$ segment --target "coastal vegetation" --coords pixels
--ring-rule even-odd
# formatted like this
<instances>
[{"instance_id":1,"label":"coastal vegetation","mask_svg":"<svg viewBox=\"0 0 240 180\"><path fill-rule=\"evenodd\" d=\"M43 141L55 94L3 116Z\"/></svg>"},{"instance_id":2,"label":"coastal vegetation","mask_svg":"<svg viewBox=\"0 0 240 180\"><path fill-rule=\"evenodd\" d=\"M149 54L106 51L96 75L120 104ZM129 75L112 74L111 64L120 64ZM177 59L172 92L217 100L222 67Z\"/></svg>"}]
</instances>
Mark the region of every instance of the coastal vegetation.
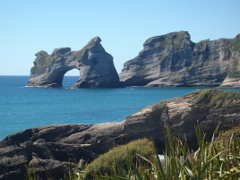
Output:
<instances>
[{"instance_id":1,"label":"coastal vegetation","mask_svg":"<svg viewBox=\"0 0 240 180\"><path fill-rule=\"evenodd\" d=\"M177 179L182 180L195 179L193 180L212 179L230 179L234 180L240 178L240 138L239 127L220 133L215 132L210 142L206 140L205 135L200 128L196 128L196 134L198 142L198 148L193 150L189 148L187 144L181 139L173 135L168 127L165 130L165 145L164 158L159 159L152 141L147 139L141 139L114 148L108 152L100 156L80 171L77 171L73 179L95 179L124 180L122 179L131 180L175 180Z\"/></svg>"},{"instance_id":2,"label":"coastal vegetation","mask_svg":"<svg viewBox=\"0 0 240 180\"><path fill-rule=\"evenodd\" d=\"M240 76L240 72L238 71L233 71L235 72L231 72L229 75L230 78L239 78Z\"/></svg>"},{"instance_id":3,"label":"coastal vegetation","mask_svg":"<svg viewBox=\"0 0 240 180\"><path fill-rule=\"evenodd\" d=\"M238 92L232 92L213 90L201 90L203 91L199 91L197 95L193 98L193 102L194 100L196 104L202 104L209 107L210 108L229 107L230 108L232 107L230 106L239 101L240 97L240 93Z\"/></svg>"}]
</instances>

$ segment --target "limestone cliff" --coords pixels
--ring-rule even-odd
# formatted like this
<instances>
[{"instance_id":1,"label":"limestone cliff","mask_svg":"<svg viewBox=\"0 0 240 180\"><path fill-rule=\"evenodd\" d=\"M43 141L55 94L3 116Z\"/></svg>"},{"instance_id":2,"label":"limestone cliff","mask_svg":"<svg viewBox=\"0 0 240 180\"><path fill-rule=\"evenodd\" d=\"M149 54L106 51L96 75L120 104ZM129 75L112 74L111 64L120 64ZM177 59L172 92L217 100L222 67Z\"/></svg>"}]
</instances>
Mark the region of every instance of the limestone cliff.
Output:
<instances>
[{"instance_id":1,"label":"limestone cliff","mask_svg":"<svg viewBox=\"0 0 240 180\"><path fill-rule=\"evenodd\" d=\"M133 59L126 62L122 71L120 74L120 80L127 86L197 86L201 85L208 86L219 86L217 85L240 87L240 35L239 35L232 39L206 40L195 43L191 41L190 34L185 31L180 31L167 34L160 36L153 37L145 41L142 51ZM227 79L231 78L231 82Z\"/></svg>"},{"instance_id":2,"label":"limestone cliff","mask_svg":"<svg viewBox=\"0 0 240 180\"><path fill-rule=\"evenodd\" d=\"M100 87L115 87L119 86L119 78L114 66L112 56L106 52L100 43L101 41L100 37L96 37L89 41L85 47L78 51L73 51L69 48L65 48L55 49L51 55L44 51L36 52L36 60L34 61L34 65L31 70L31 74L27 85L35 87L61 87L64 75L67 71L74 69L78 69L80 72L80 78L73 87L79 88Z\"/></svg>"},{"instance_id":3,"label":"limestone cliff","mask_svg":"<svg viewBox=\"0 0 240 180\"><path fill-rule=\"evenodd\" d=\"M163 151L164 135L164 125L168 123L174 134L180 137L185 137L188 141L190 146L194 146L196 142L194 129L197 125L206 133L206 137L211 137L212 133L219 123L221 123L220 130L226 130L240 125L240 93L228 92L222 92L215 90L204 90L189 94L183 97L161 102L145 108L138 112L130 116L125 120L121 122L97 124L93 125L54 125L30 129L18 133L7 137L0 142L0 179L24 179L30 169L43 179L48 175L54 177L51 179L59 179L69 173L69 167L76 166L81 160L89 161L94 160L98 155L107 151L116 145L123 144L133 140L145 137L153 139L159 152Z\"/></svg>"}]
</instances>

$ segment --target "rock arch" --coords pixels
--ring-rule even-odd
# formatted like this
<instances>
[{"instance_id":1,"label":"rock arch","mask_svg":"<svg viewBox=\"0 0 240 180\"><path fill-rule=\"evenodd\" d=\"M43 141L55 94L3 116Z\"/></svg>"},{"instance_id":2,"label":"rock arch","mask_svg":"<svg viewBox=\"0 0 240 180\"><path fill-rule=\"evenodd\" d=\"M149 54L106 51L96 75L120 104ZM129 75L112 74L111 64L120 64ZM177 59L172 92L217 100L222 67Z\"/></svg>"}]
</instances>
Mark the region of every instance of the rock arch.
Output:
<instances>
[{"instance_id":1,"label":"rock arch","mask_svg":"<svg viewBox=\"0 0 240 180\"><path fill-rule=\"evenodd\" d=\"M80 73L79 69L74 68L74 69L67 71L64 75L62 83L62 87L67 88L67 89L72 87L80 78Z\"/></svg>"},{"instance_id":2,"label":"rock arch","mask_svg":"<svg viewBox=\"0 0 240 180\"><path fill-rule=\"evenodd\" d=\"M62 85L64 74L69 71L73 69L78 69L80 72L80 79L75 83L74 87L77 88L105 87L115 87L119 86L119 78L116 70L113 63L113 57L107 53L100 43L101 41L100 37L95 37L84 47L78 51L71 51L69 47L63 48L55 49L51 55L44 51L41 51L35 54L36 58L34 62L34 65L31 70L31 74L29 79L27 85L33 87L61 87Z\"/></svg>"}]
</instances>

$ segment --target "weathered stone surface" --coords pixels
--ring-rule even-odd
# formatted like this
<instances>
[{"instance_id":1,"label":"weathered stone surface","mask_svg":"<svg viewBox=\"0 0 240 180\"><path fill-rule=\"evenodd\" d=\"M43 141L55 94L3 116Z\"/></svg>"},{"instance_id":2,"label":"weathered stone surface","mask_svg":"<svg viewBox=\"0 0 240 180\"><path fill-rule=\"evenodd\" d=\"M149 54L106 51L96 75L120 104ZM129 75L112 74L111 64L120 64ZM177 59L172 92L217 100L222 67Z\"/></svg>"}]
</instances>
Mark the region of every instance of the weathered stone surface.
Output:
<instances>
[{"instance_id":1,"label":"weathered stone surface","mask_svg":"<svg viewBox=\"0 0 240 180\"><path fill-rule=\"evenodd\" d=\"M101 41L100 37L96 37L89 41L85 47L78 51L73 51L69 48L65 48L55 49L51 55L44 51L36 52L36 60L34 61L34 65L31 70L31 74L27 85L34 87L61 87L64 75L67 71L74 69L78 69L80 72L80 78L73 87L79 88L102 87L115 87L119 86L119 78L114 66L112 56L106 52L100 43Z\"/></svg>"},{"instance_id":2,"label":"weathered stone surface","mask_svg":"<svg viewBox=\"0 0 240 180\"><path fill-rule=\"evenodd\" d=\"M68 174L70 166L77 166L81 160L90 161L96 158L100 154L104 153L116 145L123 144L136 139L146 137L153 139L157 146L159 152L162 151L164 140L164 127L166 123L172 128L172 132L176 135L187 138L190 145L194 148L195 142L195 126L198 125L206 134L209 138L218 124L221 123L220 129L224 130L232 128L240 125L240 93L222 92L215 90L205 90L192 93L183 97L161 102L145 108L138 112L130 116L125 120L121 122L96 124L94 125L55 125L30 129L18 133L7 137L0 142L0 179L10 179L15 176L20 180L24 178L29 169L37 175L41 177L45 178L47 174L56 179L59 179L58 175Z\"/></svg>"},{"instance_id":3,"label":"weathered stone surface","mask_svg":"<svg viewBox=\"0 0 240 180\"><path fill-rule=\"evenodd\" d=\"M236 88L240 88L240 78L234 78L226 77L222 84L221 83L221 87L224 87L229 88L227 87Z\"/></svg>"},{"instance_id":4,"label":"weathered stone surface","mask_svg":"<svg viewBox=\"0 0 240 180\"><path fill-rule=\"evenodd\" d=\"M197 86L201 85L208 86L216 86L221 85L225 78L234 74L239 74L238 78L240 79L240 35L239 35L232 39L206 40L195 43L191 41L189 33L185 31L180 31L150 38L144 43L142 51L133 59L126 62L122 71L120 74L120 81L127 86ZM231 84L227 85L231 87Z\"/></svg>"}]
</instances>

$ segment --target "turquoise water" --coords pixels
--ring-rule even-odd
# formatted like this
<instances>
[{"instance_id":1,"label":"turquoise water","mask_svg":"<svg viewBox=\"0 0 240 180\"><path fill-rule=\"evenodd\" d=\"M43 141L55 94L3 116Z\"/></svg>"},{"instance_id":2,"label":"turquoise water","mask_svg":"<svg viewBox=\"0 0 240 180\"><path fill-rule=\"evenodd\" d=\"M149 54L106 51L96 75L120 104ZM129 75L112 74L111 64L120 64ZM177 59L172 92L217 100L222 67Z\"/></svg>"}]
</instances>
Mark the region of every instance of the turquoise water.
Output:
<instances>
[{"instance_id":1,"label":"turquoise water","mask_svg":"<svg viewBox=\"0 0 240 180\"><path fill-rule=\"evenodd\" d=\"M82 123L96 123L110 121L118 121L122 120L127 116L150 104L166 99L184 95L200 88L127 88L105 89L84 89L72 90L65 88L56 89L36 88L25 88L24 86L27 81L27 77L11 76L0 76L0 82L1 86L0 91L0 139L14 132L28 128L53 124ZM68 86L74 83L77 78L75 77L65 77L64 86Z\"/></svg>"}]
</instances>

